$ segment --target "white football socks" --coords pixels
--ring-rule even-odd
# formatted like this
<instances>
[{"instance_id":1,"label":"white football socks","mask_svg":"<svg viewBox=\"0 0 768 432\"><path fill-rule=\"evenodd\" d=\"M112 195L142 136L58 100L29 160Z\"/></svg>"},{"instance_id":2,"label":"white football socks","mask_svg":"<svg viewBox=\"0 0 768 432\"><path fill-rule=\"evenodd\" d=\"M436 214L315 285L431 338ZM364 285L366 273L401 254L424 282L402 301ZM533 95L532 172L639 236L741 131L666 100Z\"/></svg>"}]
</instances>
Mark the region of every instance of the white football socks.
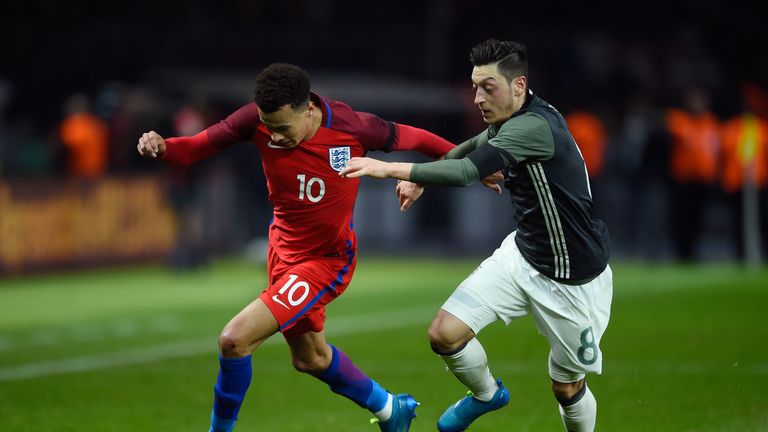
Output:
<instances>
[{"instance_id":1,"label":"white football socks","mask_svg":"<svg viewBox=\"0 0 768 432\"><path fill-rule=\"evenodd\" d=\"M393 395L389 392L387 401L383 409L372 414L381 422L387 421L391 417L393 409Z\"/></svg>"},{"instance_id":2,"label":"white football socks","mask_svg":"<svg viewBox=\"0 0 768 432\"><path fill-rule=\"evenodd\" d=\"M593 432L596 423L597 405L596 400L594 396L587 386L585 381L585 391L582 397L574 403L564 407L559 404L559 410L564 424L568 432Z\"/></svg>"},{"instance_id":3,"label":"white football socks","mask_svg":"<svg viewBox=\"0 0 768 432\"><path fill-rule=\"evenodd\" d=\"M474 397L482 401L489 401L499 388L489 370L486 353L477 338L473 338L459 351L450 355L441 355L446 365L459 380L472 391Z\"/></svg>"}]
</instances>

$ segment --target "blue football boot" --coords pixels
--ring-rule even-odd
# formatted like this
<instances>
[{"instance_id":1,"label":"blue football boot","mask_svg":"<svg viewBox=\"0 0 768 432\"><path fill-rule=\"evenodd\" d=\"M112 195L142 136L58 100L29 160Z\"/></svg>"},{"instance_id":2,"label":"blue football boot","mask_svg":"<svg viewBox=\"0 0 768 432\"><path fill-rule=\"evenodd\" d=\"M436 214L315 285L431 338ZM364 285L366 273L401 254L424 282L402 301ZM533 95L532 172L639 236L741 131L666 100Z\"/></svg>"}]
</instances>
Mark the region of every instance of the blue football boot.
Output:
<instances>
[{"instance_id":1,"label":"blue football boot","mask_svg":"<svg viewBox=\"0 0 768 432\"><path fill-rule=\"evenodd\" d=\"M472 396L471 393L446 409L439 419L437 425L439 432L457 432L466 430L472 422L482 415L492 411L497 410L505 406L509 403L510 397L509 391L503 385L500 379L496 380L499 388L493 396L491 400L486 402L480 401Z\"/></svg>"},{"instance_id":2,"label":"blue football boot","mask_svg":"<svg viewBox=\"0 0 768 432\"><path fill-rule=\"evenodd\" d=\"M384 422L380 422L375 418L370 421L373 423L379 423L380 430L383 432L408 432L412 421L416 416L415 411L416 407L420 405L411 394L398 394L393 396L393 405L391 417Z\"/></svg>"}]
</instances>

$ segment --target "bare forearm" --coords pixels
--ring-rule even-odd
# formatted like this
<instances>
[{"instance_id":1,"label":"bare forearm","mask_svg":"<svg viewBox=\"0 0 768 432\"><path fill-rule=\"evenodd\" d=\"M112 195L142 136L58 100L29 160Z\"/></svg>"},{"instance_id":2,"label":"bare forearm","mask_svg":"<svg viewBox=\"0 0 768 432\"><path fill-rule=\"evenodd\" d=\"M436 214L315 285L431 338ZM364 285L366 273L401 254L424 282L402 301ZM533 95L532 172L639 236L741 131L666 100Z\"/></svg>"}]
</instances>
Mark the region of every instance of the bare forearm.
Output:
<instances>
[{"instance_id":1,"label":"bare forearm","mask_svg":"<svg viewBox=\"0 0 768 432\"><path fill-rule=\"evenodd\" d=\"M391 178L403 180L410 180L411 171L414 165L413 163L397 162L393 162L385 164L385 170L384 174L386 178Z\"/></svg>"}]
</instances>

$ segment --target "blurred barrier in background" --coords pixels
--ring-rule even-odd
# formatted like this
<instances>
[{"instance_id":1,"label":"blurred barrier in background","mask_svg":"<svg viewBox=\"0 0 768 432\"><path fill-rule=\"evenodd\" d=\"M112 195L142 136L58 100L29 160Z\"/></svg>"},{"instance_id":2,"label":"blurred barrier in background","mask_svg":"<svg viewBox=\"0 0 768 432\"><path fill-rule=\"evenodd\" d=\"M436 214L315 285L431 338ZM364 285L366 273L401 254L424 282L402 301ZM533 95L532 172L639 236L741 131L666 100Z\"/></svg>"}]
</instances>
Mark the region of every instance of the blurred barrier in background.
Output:
<instances>
[{"instance_id":1,"label":"blurred barrier in background","mask_svg":"<svg viewBox=\"0 0 768 432\"><path fill-rule=\"evenodd\" d=\"M88 181L60 181L52 179L29 182L0 181L0 274L13 274L54 267L81 267L101 264L162 259L168 255L174 243L176 227L176 219L165 197L163 183L158 176L121 177L109 177Z\"/></svg>"}]
</instances>

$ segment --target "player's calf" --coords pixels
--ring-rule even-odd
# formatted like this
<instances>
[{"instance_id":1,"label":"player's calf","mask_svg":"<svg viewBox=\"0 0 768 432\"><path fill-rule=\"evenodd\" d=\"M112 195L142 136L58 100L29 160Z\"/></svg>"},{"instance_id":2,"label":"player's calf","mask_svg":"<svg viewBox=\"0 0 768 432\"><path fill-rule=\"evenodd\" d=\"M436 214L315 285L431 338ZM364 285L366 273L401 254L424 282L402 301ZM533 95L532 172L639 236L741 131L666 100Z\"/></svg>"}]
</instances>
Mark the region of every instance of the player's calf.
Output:
<instances>
[{"instance_id":1,"label":"player's calf","mask_svg":"<svg viewBox=\"0 0 768 432\"><path fill-rule=\"evenodd\" d=\"M553 380L553 390L559 403L559 410L564 426L568 432L591 432L595 429L597 407L596 400L583 379L573 383L560 383Z\"/></svg>"},{"instance_id":2,"label":"player's calf","mask_svg":"<svg viewBox=\"0 0 768 432\"><path fill-rule=\"evenodd\" d=\"M316 377L327 383L332 391L345 397L373 413L382 430L386 432L405 432L409 430L411 421L415 416L414 411L418 403L409 395L394 395L390 393L369 377L355 365L343 351L331 345L332 359L326 371Z\"/></svg>"}]
</instances>

